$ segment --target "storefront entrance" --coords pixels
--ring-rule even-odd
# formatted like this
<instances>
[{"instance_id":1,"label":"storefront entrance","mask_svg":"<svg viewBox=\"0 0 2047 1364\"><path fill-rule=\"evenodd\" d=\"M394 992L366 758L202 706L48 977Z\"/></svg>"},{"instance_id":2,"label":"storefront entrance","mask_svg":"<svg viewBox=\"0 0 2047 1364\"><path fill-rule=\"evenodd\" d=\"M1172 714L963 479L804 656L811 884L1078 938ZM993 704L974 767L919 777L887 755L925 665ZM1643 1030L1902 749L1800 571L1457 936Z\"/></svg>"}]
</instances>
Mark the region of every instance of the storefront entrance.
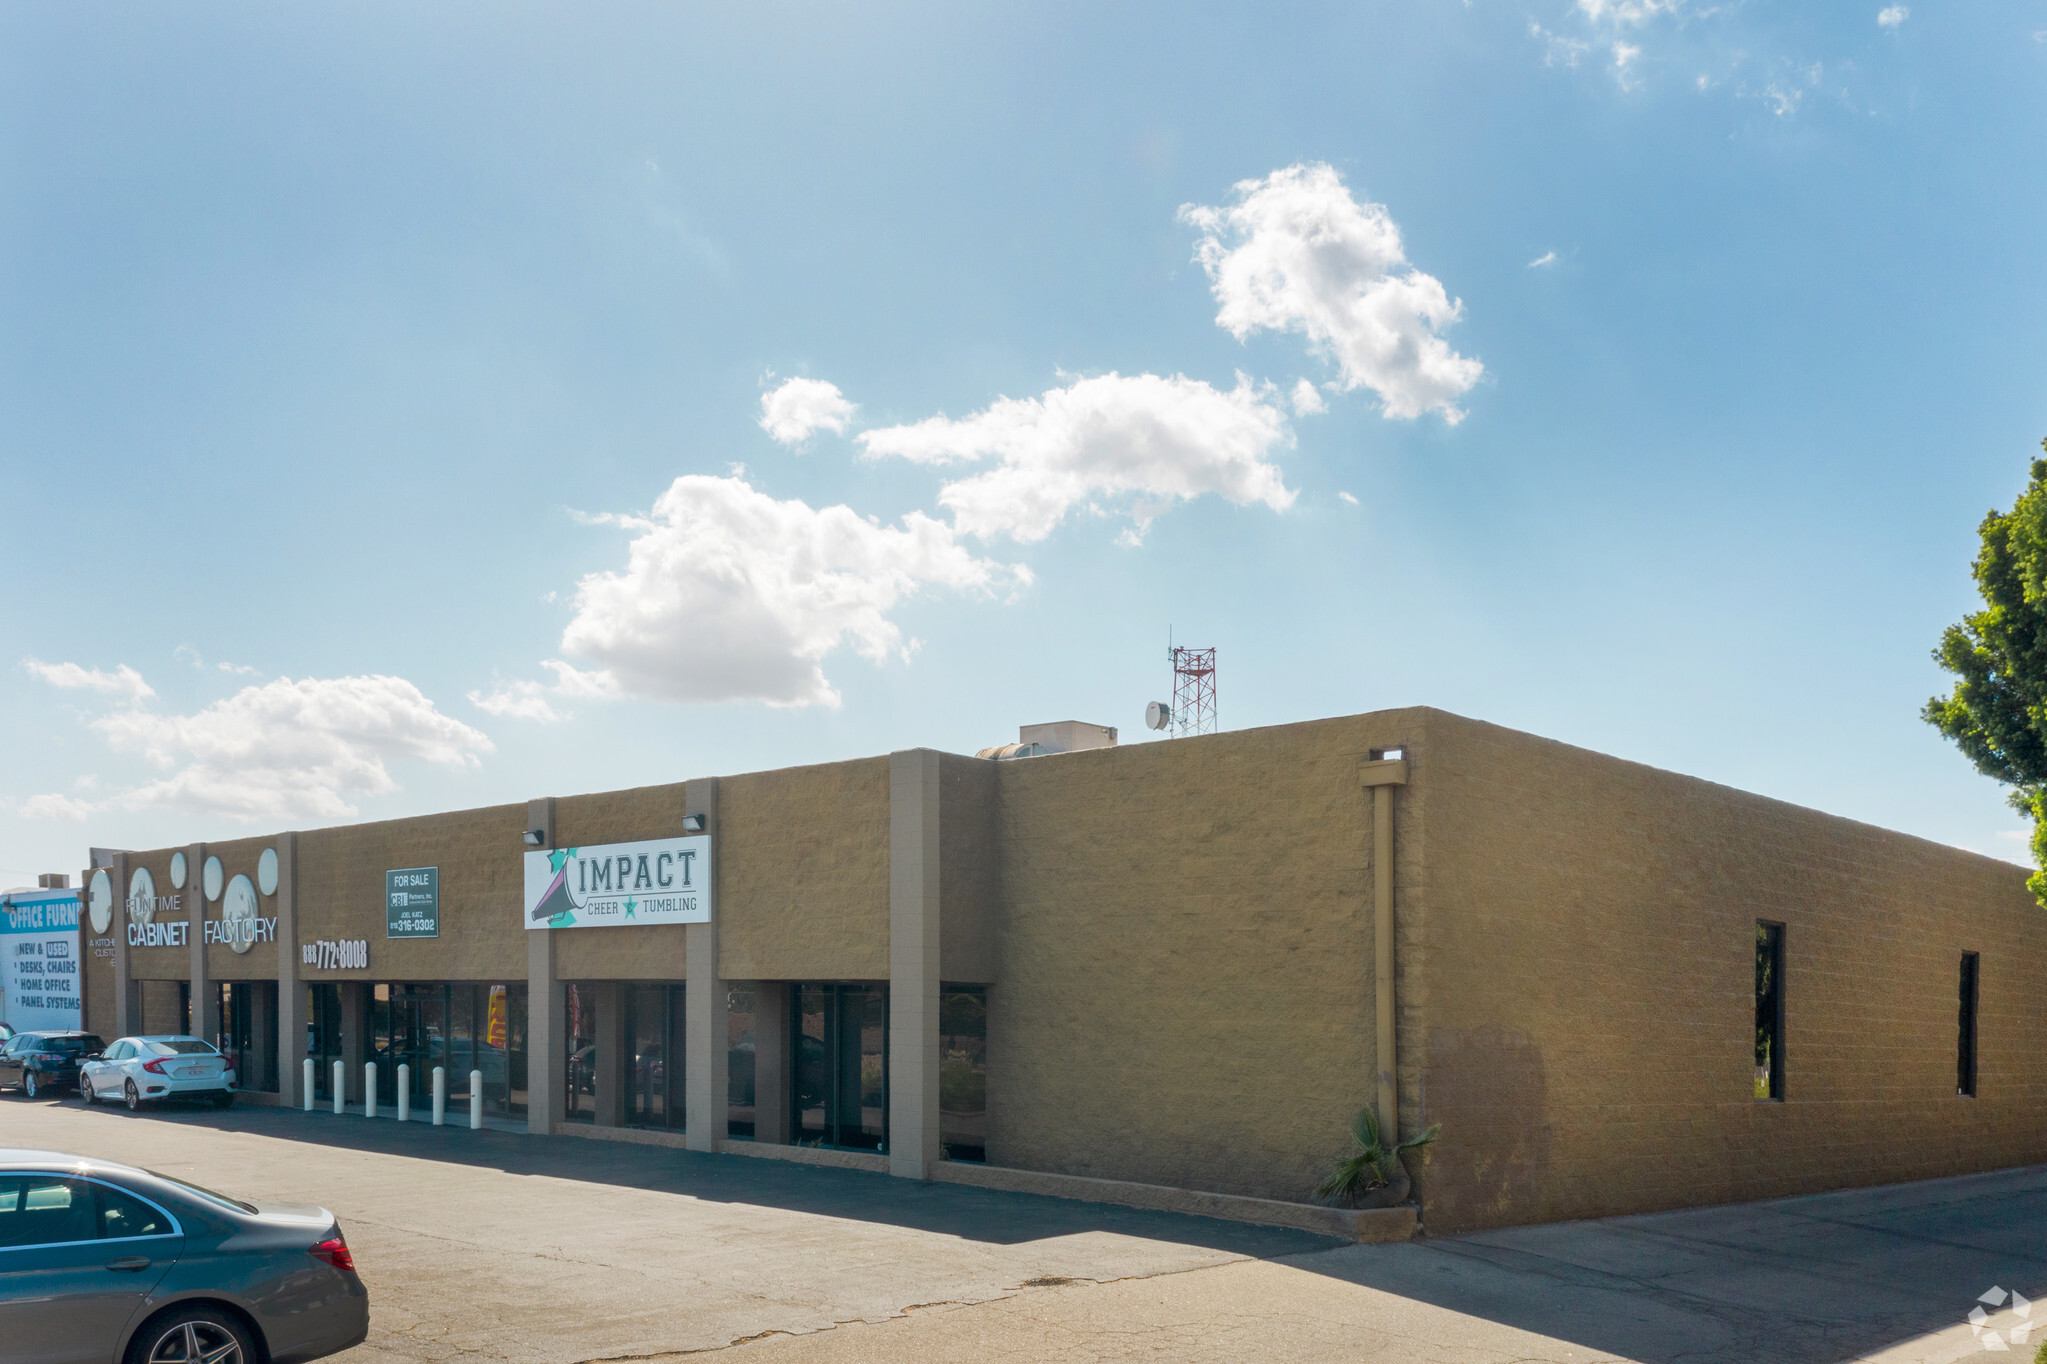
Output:
<instances>
[{"instance_id":1,"label":"storefront entrance","mask_svg":"<svg viewBox=\"0 0 2047 1364\"><path fill-rule=\"evenodd\" d=\"M275 1093L278 1087L277 1050L273 1042L277 1015L277 987L275 981L218 982L218 1013L221 1031L216 1043L237 1074L240 1089Z\"/></svg>"},{"instance_id":2,"label":"storefront entrance","mask_svg":"<svg viewBox=\"0 0 2047 1364\"><path fill-rule=\"evenodd\" d=\"M792 986L793 1086L794 1139L797 1143L885 1151L887 1138L887 985L868 983L803 983Z\"/></svg>"},{"instance_id":3,"label":"storefront entrance","mask_svg":"<svg viewBox=\"0 0 2047 1364\"><path fill-rule=\"evenodd\" d=\"M433 1069L444 1067L450 1108L468 1105L472 1071L481 1073L486 1113L506 1117L523 1115L526 1108L526 985L522 983L435 982L431 983L380 983L371 988L369 1028L370 1056L376 1063L379 1104L396 1105L399 1066L408 1066L407 1084L412 1105L423 1111L431 1104Z\"/></svg>"}]
</instances>

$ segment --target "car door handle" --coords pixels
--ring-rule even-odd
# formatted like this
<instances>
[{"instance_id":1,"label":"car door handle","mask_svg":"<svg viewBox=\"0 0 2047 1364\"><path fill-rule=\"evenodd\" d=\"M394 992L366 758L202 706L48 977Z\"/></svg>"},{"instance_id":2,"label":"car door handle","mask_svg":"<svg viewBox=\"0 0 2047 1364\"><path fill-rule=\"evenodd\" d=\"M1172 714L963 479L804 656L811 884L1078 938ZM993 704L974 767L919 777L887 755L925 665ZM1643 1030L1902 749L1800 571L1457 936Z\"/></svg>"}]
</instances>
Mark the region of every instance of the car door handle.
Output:
<instances>
[{"instance_id":1,"label":"car door handle","mask_svg":"<svg viewBox=\"0 0 2047 1364\"><path fill-rule=\"evenodd\" d=\"M138 1271L148 1268L152 1262L148 1257L122 1257L109 1262L105 1266L108 1270L119 1271Z\"/></svg>"}]
</instances>

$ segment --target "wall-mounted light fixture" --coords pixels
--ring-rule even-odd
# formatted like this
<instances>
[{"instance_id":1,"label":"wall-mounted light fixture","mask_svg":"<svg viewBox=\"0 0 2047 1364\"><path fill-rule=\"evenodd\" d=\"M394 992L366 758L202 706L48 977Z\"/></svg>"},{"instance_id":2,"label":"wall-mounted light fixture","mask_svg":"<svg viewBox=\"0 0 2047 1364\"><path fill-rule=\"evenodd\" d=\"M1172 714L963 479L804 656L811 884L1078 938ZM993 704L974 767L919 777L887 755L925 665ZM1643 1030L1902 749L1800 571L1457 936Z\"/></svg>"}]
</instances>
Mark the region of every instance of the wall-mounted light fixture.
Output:
<instances>
[{"instance_id":1,"label":"wall-mounted light fixture","mask_svg":"<svg viewBox=\"0 0 2047 1364\"><path fill-rule=\"evenodd\" d=\"M523 842L529 847L540 847L546 842L545 830L536 828L525 831L523 835Z\"/></svg>"},{"instance_id":2,"label":"wall-mounted light fixture","mask_svg":"<svg viewBox=\"0 0 2047 1364\"><path fill-rule=\"evenodd\" d=\"M689 833L702 833L706 827L706 815L700 814L686 814L683 820L684 830Z\"/></svg>"}]
</instances>

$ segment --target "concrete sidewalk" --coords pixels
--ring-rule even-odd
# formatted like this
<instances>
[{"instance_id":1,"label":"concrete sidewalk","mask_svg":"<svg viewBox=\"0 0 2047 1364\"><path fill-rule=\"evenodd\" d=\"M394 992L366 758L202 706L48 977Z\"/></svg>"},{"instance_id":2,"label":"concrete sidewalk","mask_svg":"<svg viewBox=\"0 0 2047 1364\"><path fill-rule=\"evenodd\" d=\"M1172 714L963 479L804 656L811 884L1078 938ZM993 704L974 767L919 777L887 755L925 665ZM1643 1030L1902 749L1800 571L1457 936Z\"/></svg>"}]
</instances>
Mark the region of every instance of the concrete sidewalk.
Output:
<instances>
[{"instance_id":1,"label":"concrete sidewalk","mask_svg":"<svg viewBox=\"0 0 2047 1364\"><path fill-rule=\"evenodd\" d=\"M51 1147L143 1164L249 1197L319 1201L340 1214L373 1296L372 1335L350 1364L470 1357L527 1361L673 1358L709 1350L762 1361L991 1360L1639 1361L1643 1364L1957 1360L1983 1350L1964 1317L1989 1287L2047 1293L2047 1168L1736 1207L1507 1231L1394 1246L1348 1246L1305 1233L839 1170L563 1137L543 1138L263 1109L126 1112L0 1097L0 1144Z\"/></svg>"}]
</instances>

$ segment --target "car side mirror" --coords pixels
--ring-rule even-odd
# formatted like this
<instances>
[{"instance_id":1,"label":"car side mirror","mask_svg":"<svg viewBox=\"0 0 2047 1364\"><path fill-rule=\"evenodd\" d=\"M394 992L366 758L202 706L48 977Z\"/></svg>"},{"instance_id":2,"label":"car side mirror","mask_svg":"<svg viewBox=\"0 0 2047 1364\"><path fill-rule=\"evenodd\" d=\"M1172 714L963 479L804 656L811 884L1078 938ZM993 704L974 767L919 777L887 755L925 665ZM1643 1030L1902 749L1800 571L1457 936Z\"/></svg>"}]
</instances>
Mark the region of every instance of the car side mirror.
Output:
<instances>
[{"instance_id":1,"label":"car side mirror","mask_svg":"<svg viewBox=\"0 0 2047 1364\"><path fill-rule=\"evenodd\" d=\"M81 1060L86 1061L103 1059L103 1052L92 1052L82 1055Z\"/></svg>"}]
</instances>

